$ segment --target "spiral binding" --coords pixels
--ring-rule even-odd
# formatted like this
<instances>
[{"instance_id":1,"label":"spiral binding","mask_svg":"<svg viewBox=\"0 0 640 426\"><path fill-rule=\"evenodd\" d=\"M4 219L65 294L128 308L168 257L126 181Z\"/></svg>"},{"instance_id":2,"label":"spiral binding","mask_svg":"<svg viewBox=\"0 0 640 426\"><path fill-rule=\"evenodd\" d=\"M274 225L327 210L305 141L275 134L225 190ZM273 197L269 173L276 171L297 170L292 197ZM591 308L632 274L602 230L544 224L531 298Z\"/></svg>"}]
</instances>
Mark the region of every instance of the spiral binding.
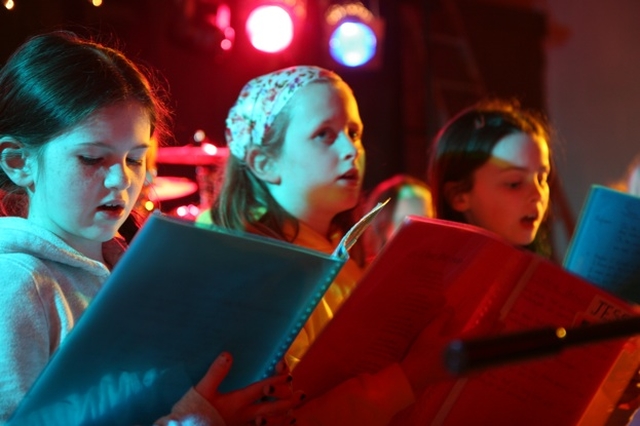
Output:
<instances>
[{"instance_id":1,"label":"spiral binding","mask_svg":"<svg viewBox=\"0 0 640 426\"><path fill-rule=\"evenodd\" d=\"M289 334L277 352L275 358L270 362L267 370L264 374L262 378L266 378L272 375L275 367L300 331L315 307L337 275L339 271L349 257L348 252L349 250L365 230L375 218L382 208L388 203L389 199L385 201L378 203L375 207L361 218L343 237L332 255L334 259L342 261L339 266L335 266L330 272L330 277L321 289L317 292L307 308L303 311L305 315L305 321L299 321L294 328Z\"/></svg>"},{"instance_id":2,"label":"spiral binding","mask_svg":"<svg viewBox=\"0 0 640 426\"><path fill-rule=\"evenodd\" d=\"M292 330L288 334L275 356L268 365L267 371L263 374L262 379L270 377L273 373L277 364L283 357L293 341L299 333L315 307L323 296L328 288L331 284L343 265L341 262L340 264L333 267L330 271L329 277L319 291L314 295L309 304L304 310L304 321L301 320L297 322Z\"/></svg>"}]
</instances>

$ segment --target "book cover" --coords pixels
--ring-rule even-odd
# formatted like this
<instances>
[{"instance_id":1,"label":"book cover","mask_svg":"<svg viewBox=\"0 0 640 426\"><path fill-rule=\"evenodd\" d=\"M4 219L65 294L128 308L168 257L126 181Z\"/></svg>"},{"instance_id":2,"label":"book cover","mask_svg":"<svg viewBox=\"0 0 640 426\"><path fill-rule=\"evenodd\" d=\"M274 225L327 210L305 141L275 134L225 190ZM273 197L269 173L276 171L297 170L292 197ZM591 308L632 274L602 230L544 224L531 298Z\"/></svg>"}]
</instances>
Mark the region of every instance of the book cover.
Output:
<instances>
[{"instance_id":1,"label":"book cover","mask_svg":"<svg viewBox=\"0 0 640 426\"><path fill-rule=\"evenodd\" d=\"M66 424L117 425L148 424L171 411L171 407L193 385L197 383L220 352L229 351L234 357L233 368L220 387L223 392L240 388L270 375L343 264L345 259L271 239L243 233L226 233L155 213L145 223L99 293L54 355L11 419L10 424Z\"/></svg>"},{"instance_id":2,"label":"book cover","mask_svg":"<svg viewBox=\"0 0 640 426\"><path fill-rule=\"evenodd\" d=\"M634 307L529 251L514 247L496 235L482 229L463 224L409 216L371 265L354 292L310 348L294 371L294 384L312 397L323 393L342 381L362 373L374 373L390 363L400 361L417 335L442 312L455 313L442 329L433 332L452 337L508 333L545 326L570 327L586 323L612 320L634 314ZM604 421L639 363L634 339L617 339L587 346L568 349L555 356L495 368L465 377L453 377L429 387L414 406L398 416L396 425L459 425L464 424L575 425L587 419Z\"/></svg>"},{"instance_id":3,"label":"book cover","mask_svg":"<svg viewBox=\"0 0 640 426\"><path fill-rule=\"evenodd\" d=\"M563 264L566 269L611 292L622 298L638 303L640 302L640 197L601 186L592 186L581 210L576 228L568 248Z\"/></svg>"}]
</instances>

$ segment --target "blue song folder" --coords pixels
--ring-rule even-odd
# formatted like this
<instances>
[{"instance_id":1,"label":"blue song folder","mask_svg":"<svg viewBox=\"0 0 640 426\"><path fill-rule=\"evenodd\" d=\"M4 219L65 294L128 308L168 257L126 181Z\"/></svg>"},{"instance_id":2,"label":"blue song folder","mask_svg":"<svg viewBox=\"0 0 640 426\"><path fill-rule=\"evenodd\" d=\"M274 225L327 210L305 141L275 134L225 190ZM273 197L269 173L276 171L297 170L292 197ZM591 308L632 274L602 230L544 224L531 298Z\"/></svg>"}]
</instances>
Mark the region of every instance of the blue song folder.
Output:
<instances>
[{"instance_id":1,"label":"blue song folder","mask_svg":"<svg viewBox=\"0 0 640 426\"><path fill-rule=\"evenodd\" d=\"M220 387L221 392L237 389L269 376L344 263L347 257L326 254L272 239L243 233L228 233L157 213L147 220L99 293L51 359L10 420L11 425L63 424L68 425L118 425L149 424L170 412L172 407L190 387L197 383L220 352L229 351L235 359L231 371Z\"/></svg>"},{"instance_id":2,"label":"blue song folder","mask_svg":"<svg viewBox=\"0 0 640 426\"><path fill-rule=\"evenodd\" d=\"M576 228L565 257L563 265L567 270L584 278L594 284L622 298L640 304L640 197L598 185L593 185L582 207Z\"/></svg>"}]
</instances>

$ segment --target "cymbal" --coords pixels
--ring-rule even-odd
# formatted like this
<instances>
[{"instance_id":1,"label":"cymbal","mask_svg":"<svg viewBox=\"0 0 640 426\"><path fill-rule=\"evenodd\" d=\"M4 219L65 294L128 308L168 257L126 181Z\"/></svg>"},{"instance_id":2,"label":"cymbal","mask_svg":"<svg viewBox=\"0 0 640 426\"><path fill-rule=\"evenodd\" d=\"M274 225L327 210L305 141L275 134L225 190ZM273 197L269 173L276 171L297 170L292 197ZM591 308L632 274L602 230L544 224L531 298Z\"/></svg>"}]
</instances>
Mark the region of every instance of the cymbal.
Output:
<instances>
[{"instance_id":1,"label":"cymbal","mask_svg":"<svg viewBox=\"0 0 640 426\"><path fill-rule=\"evenodd\" d=\"M229 149L225 147L220 147L210 144L203 144L199 146L189 145L174 147L160 147L157 152L156 163L181 165L204 166L220 165L229 156Z\"/></svg>"},{"instance_id":2,"label":"cymbal","mask_svg":"<svg viewBox=\"0 0 640 426\"><path fill-rule=\"evenodd\" d=\"M152 183L148 187L148 198L153 202L170 200L185 197L194 193L199 189L196 183L186 178L176 177L155 177Z\"/></svg>"}]
</instances>

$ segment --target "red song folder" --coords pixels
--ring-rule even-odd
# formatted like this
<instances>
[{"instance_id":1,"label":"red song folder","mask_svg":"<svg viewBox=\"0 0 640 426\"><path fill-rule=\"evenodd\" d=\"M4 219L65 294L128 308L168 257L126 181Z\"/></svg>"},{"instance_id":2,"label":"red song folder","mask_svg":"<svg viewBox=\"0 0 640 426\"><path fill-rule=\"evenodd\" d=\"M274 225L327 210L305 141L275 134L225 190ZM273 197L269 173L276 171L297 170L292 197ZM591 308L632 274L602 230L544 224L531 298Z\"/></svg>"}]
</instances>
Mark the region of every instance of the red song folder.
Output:
<instances>
[{"instance_id":1,"label":"red song folder","mask_svg":"<svg viewBox=\"0 0 640 426\"><path fill-rule=\"evenodd\" d=\"M454 314L439 330L434 330L434 341L442 338L507 333L547 326L564 327L614 320L634 314L635 307L535 254L513 246L495 234L470 225L409 216L371 265L356 289L310 348L294 371L294 384L312 397L319 395L345 380L363 373L374 373L391 363L400 361L418 334L442 313ZM640 361L637 338L620 338L567 349L556 355L496 367L464 377L452 377L429 386L414 405L396 417L395 425L543 425L603 425Z\"/></svg>"}]
</instances>

